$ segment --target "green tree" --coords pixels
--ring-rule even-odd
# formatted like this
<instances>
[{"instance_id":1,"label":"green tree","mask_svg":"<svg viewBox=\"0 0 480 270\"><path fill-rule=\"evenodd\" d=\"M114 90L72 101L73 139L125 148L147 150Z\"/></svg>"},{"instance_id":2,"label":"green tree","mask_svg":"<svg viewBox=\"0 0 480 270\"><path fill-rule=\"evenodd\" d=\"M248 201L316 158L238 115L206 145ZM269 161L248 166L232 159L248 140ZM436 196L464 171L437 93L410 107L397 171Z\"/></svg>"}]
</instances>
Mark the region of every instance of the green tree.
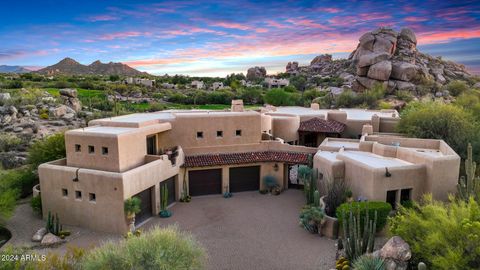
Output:
<instances>
[{"instance_id":1,"label":"green tree","mask_svg":"<svg viewBox=\"0 0 480 270\"><path fill-rule=\"evenodd\" d=\"M457 80L449 82L446 87L450 94L454 96L457 96L468 90L469 87L465 81Z\"/></svg>"},{"instance_id":2,"label":"green tree","mask_svg":"<svg viewBox=\"0 0 480 270\"><path fill-rule=\"evenodd\" d=\"M299 76L295 76L291 78L290 79L290 85L292 85L299 91L304 91L307 83L307 81L306 77L302 75L297 75Z\"/></svg>"},{"instance_id":3,"label":"green tree","mask_svg":"<svg viewBox=\"0 0 480 270\"><path fill-rule=\"evenodd\" d=\"M284 89L279 88L275 88L275 89L270 90L266 93L264 97L264 101L269 104L276 106L284 106L295 105L296 102L298 98L298 94L286 92Z\"/></svg>"},{"instance_id":4,"label":"green tree","mask_svg":"<svg viewBox=\"0 0 480 270\"><path fill-rule=\"evenodd\" d=\"M438 102L429 102L425 103L417 102L409 104L402 112L400 121L397 127L397 131L413 137L433 139L442 139L448 144L460 155L464 158L466 157L468 142L472 142L474 149L478 149L477 145L480 139L478 136L479 126L474 117L468 112L459 107Z\"/></svg>"},{"instance_id":5,"label":"green tree","mask_svg":"<svg viewBox=\"0 0 480 270\"><path fill-rule=\"evenodd\" d=\"M40 164L50 161L60 159L66 156L64 133L56 133L58 134L51 135L47 137L37 141L30 146L28 153L28 158L27 160L33 170L36 170Z\"/></svg>"},{"instance_id":6,"label":"green tree","mask_svg":"<svg viewBox=\"0 0 480 270\"><path fill-rule=\"evenodd\" d=\"M389 220L390 234L399 236L409 244L412 251L413 264L423 261L433 269L447 270L452 269L460 269L464 270L475 269L480 269L480 205L472 197L468 202L453 199L448 203L441 202L432 200L431 195L427 195L422 203L418 204L416 202L412 208L408 208L400 207L398 214Z\"/></svg>"}]
</instances>

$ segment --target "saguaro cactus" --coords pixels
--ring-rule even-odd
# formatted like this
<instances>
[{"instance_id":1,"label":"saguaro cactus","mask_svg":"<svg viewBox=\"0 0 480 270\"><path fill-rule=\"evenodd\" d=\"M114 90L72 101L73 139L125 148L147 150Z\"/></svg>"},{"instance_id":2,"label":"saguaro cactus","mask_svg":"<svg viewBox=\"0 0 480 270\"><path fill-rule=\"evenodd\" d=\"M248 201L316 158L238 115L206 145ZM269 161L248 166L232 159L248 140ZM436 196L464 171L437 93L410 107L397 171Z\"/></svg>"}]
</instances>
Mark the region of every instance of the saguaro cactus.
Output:
<instances>
[{"instance_id":1,"label":"saguaro cactus","mask_svg":"<svg viewBox=\"0 0 480 270\"><path fill-rule=\"evenodd\" d=\"M464 201L468 201L471 196L478 201L480 198L480 177L475 177L476 169L476 164L473 160L472 147L469 142L467 149L467 158L465 161L465 169L466 177L462 176L459 180L457 187L458 191L458 197Z\"/></svg>"}]
</instances>

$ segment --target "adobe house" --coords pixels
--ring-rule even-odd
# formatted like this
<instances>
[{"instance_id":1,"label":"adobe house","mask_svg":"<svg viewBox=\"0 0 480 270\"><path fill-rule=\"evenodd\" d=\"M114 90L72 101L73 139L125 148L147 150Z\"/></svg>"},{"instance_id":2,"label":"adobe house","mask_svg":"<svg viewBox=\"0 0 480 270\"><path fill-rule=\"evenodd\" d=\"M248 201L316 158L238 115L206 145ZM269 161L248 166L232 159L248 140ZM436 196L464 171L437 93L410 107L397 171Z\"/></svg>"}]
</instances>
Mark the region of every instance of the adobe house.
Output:
<instances>
[{"instance_id":1,"label":"adobe house","mask_svg":"<svg viewBox=\"0 0 480 270\"><path fill-rule=\"evenodd\" d=\"M234 100L230 111L175 110L127 115L90 121L88 127L65 132L66 158L42 164L39 169L43 214L58 213L63 223L85 227L95 230L118 233L125 233L128 229L123 208L124 201L134 195L142 200L141 211L136 217L136 223L140 224L160 212L160 190L162 186L168 187L168 201L173 203L181 198L185 184L189 196L220 195L225 191L238 192L264 189L263 178L268 175L274 177L281 188L286 189L299 183L295 173L298 165L307 164L310 156L314 156L314 166L319 169L324 177L329 174L347 179L355 196L363 196L372 200L393 201L400 201L407 196L405 189L409 189L409 198L416 199L424 192L430 192L443 199L457 182L460 158L441 140L422 140L397 137L391 135L399 118L397 111L387 110L376 111L355 109L321 110L313 103L311 108L267 106L258 111L245 110L241 100ZM385 166L392 176L385 179Z\"/></svg>"}]
</instances>

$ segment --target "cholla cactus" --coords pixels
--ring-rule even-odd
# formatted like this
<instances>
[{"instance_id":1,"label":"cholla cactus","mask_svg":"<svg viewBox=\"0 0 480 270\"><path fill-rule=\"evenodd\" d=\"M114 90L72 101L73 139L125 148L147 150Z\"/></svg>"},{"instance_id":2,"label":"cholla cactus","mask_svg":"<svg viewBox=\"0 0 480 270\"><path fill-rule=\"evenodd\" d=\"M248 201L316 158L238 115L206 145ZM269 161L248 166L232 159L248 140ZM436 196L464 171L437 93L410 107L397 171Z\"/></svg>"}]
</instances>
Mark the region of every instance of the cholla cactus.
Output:
<instances>
[{"instance_id":1,"label":"cholla cactus","mask_svg":"<svg viewBox=\"0 0 480 270\"><path fill-rule=\"evenodd\" d=\"M478 201L480 198L480 177L475 177L476 168L476 164L473 160L472 147L469 142L467 150L467 158L465 161L465 167L466 177L463 176L461 177L457 186L458 190L458 197L464 201L468 201L471 196Z\"/></svg>"}]
</instances>

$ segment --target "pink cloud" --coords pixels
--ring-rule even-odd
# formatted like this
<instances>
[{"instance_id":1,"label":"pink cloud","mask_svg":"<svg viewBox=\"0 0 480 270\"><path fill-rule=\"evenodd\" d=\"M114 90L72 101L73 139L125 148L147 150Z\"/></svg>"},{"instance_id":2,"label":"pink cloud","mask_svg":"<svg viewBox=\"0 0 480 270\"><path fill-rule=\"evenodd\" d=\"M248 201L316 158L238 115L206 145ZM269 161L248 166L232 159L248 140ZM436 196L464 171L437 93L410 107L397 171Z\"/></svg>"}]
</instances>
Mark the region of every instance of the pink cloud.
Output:
<instances>
[{"instance_id":1,"label":"pink cloud","mask_svg":"<svg viewBox=\"0 0 480 270\"><path fill-rule=\"evenodd\" d=\"M411 22L419 22L428 21L429 19L425 17L409 16L404 18L404 21Z\"/></svg>"},{"instance_id":2,"label":"pink cloud","mask_svg":"<svg viewBox=\"0 0 480 270\"><path fill-rule=\"evenodd\" d=\"M230 22L216 22L209 24L212 26L220 27L230 29L245 30L249 30L250 28L249 26L238 23Z\"/></svg>"},{"instance_id":3,"label":"pink cloud","mask_svg":"<svg viewBox=\"0 0 480 270\"><path fill-rule=\"evenodd\" d=\"M296 26L301 26L311 28L316 28L321 29L328 30L331 28L327 26L313 21L314 20L300 18L298 19L290 19L284 20L287 22L292 24Z\"/></svg>"},{"instance_id":4,"label":"pink cloud","mask_svg":"<svg viewBox=\"0 0 480 270\"><path fill-rule=\"evenodd\" d=\"M99 39L102 40L106 40L123 39L133 37L145 36L149 36L152 34L149 32L145 32L131 31L127 31L125 32L120 32L105 34L100 36Z\"/></svg>"},{"instance_id":5,"label":"pink cloud","mask_svg":"<svg viewBox=\"0 0 480 270\"><path fill-rule=\"evenodd\" d=\"M433 31L425 32L417 34L417 39L420 44L424 44L445 43L457 39L461 39L480 38L480 29L478 26L477 28L462 30L454 30L441 32Z\"/></svg>"},{"instance_id":6,"label":"pink cloud","mask_svg":"<svg viewBox=\"0 0 480 270\"><path fill-rule=\"evenodd\" d=\"M272 27L278 28L281 29L289 29L294 27L291 25L283 24L276 21L270 20L268 20L265 22L267 26Z\"/></svg>"},{"instance_id":7,"label":"pink cloud","mask_svg":"<svg viewBox=\"0 0 480 270\"><path fill-rule=\"evenodd\" d=\"M111 15L106 14L102 15L97 15L89 17L86 20L90 22L108 21L113 21L118 20L121 18Z\"/></svg>"},{"instance_id":8,"label":"pink cloud","mask_svg":"<svg viewBox=\"0 0 480 270\"><path fill-rule=\"evenodd\" d=\"M342 10L338 8L327 7L325 8L318 8L317 10L321 12L332 13L337 13L342 11Z\"/></svg>"}]
</instances>

